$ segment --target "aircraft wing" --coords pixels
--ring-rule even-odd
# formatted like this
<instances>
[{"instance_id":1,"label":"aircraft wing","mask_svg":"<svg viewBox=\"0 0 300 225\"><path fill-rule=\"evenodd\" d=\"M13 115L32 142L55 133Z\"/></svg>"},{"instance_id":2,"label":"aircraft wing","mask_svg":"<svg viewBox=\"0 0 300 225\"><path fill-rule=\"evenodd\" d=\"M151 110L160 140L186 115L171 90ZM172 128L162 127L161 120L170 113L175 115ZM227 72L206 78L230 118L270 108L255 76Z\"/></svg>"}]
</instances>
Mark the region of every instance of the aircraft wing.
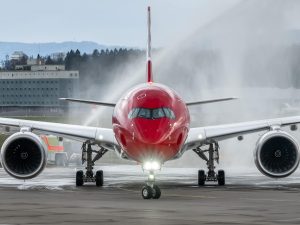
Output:
<instances>
[{"instance_id":1,"label":"aircraft wing","mask_svg":"<svg viewBox=\"0 0 300 225\"><path fill-rule=\"evenodd\" d=\"M114 103L110 103L97 101L91 100L78 99L70 98L60 98L58 99L72 102L82 103L96 105L106 106L111 107L115 107L116 104Z\"/></svg>"},{"instance_id":2,"label":"aircraft wing","mask_svg":"<svg viewBox=\"0 0 300 225\"><path fill-rule=\"evenodd\" d=\"M2 133L11 133L10 131L11 129L15 130L19 130L23 128L29 129L32 132L38 134L52 134L61 137L63 137L74 140L83 141L89 140L97 143L105 148L111 150L115 150L116 146L118 148L119 146L116 140L112 129L104 128L91 127L87 126L74 125L58 123L48 122L33 121L16 119L4 118L0 117L0 127L4 128Z\"/></svg>"},{"instance_id":3,"label":"aircraft wing","mask_svg":"<svg viewBox=\"0 0 300 225\"><path fill-rule=\"evenodd\" d=\"M184 145L181 152L188 150L197 148L203 144L208 143L212 140L219 141L252 133L262 131L267 131L274 127L279 127L295 125L295 124L300 123L300 115L295 117L291 117L279 118L267 120L263 120L247 122L220 125L195 128L191 128L189 132L188 136Z\"/></svg>"},{"instance_id":4,"label":"aircraft wing","mask_svg":"<svg viewBox=\"0 0 300 225\"><path fill-rule=\"evenodd\" d=\"M199 105L212 103L226 101L235 100L238 98L232 97L228 97L230 98L226 98L212 99L199 101L191 102L186 102L187 107L188 106Z\"/></svg>"}]
</instances>

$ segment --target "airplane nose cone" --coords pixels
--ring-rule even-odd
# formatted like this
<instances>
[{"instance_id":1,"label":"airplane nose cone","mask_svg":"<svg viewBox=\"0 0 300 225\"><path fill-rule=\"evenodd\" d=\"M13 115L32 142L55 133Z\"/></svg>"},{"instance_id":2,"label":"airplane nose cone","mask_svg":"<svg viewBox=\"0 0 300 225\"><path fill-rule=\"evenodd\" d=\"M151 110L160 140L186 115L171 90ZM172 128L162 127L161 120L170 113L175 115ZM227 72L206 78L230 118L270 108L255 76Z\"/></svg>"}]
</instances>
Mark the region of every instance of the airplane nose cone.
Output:
<instances>
[{"instance_id":1,"label":"airplane nose cone","mask_svg":"<svg viewBox=\"0 0 300 225\"><path fill-rule=\"evenodd\" d=\"M148 121L148 126L136 126L136 132L134 132L138 135L137 137L141 142L149 144L158 144L164 141L168 136L170 132L170 127L168 123L161 121L161 123L159 123L156 121L150 121L152 120Z\"/></svg>"},{"instance_id":2,"label":"airplane nose cone","mask_svg":"<svg viewBox=\"0 0 300 225\"><path fill-rule=\"evenodd\" d=\"M164 131L161 129L152 129L154 130L148 129L150 130L145 130L143 131L145 132L141 133L139 138L142 142L150 144L157 144L161 142L165 139L165 131Z\"/></svg>"}]
</instances>

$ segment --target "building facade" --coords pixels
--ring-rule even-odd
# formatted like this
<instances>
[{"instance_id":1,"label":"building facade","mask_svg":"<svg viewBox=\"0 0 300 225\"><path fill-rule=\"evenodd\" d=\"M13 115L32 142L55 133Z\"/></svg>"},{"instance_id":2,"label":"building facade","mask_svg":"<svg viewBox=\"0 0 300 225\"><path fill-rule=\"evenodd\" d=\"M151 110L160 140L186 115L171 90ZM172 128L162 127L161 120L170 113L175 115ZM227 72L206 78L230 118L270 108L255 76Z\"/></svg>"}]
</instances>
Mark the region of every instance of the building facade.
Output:
<instances>
[{"instance_id":1,"label":"building facade","mask_svg":"<svg viewBox=\"0 0 300 225\"><path fill-rule=\"evenodd\" d=\"M6 71L0 72L0 102L1 112L11 110L10 108L20 107L29 109L38 108L47 112L47 108L51 108L51 111L62 111L66 109L66 103L59 100L59 98L66 97L75 97L76 93L79 89L79 71L68 71L64 70L64 66L56 65L47 66L43 65L43 66L38 65L36 66L32 66L30 71Z\"/></svg>"}]
</instances>

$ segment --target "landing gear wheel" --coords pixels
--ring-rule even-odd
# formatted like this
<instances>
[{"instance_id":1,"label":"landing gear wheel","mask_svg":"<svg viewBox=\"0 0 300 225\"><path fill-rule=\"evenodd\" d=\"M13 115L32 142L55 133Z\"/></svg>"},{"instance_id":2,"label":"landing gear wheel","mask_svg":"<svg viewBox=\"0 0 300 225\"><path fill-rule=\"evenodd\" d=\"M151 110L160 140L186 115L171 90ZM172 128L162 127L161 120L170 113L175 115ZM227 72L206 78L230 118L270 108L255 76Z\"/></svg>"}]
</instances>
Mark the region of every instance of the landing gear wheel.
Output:
<instances>
[{"instance_id":1,"label":"landing gear wheel","mask_svg":"<svg viewBox=\"0 0 300 225\"><path fill-rule=\"evenodd\" d=\"M205 184L206 178L205 171L203 170L199 170L198 173L198 186L204 186Z\"/></svg>"},{"instance_id":2,"label":"landing gear wheel","mask_svg":"<svg viewBox=\"0 0 300 225\"><path fill-rule=\"evenodd\" d=\"M225 174L224 170L219 170L218 173L217 177L218 183L218 185L222 186L225 185Z\"/></svg>"},{"instance_id":3,"label":"landing gear wheel","mask_svg":"<svg viewBox=\"0 0 300 225\"><path fill-rule=\"evenodd\" d=\"M76 173L76 186L82 186L84 182L83 177L84 177L83 172L82 170L78 171Z\"/></svg>"},{"instance_id":4,"label":"landing gear wheel","mask_svg":"<svg viewBox=\"0 0 300 225\"><path fill-rule=\"evenodd\" d=\"M104 181L103 176L103 172L104 171L100 170L96 172L95 181L96 179L96 186L98 187L103 186L103 179Z\"/></svg>"},{"instance_id":5,"label":"landing gear wheel","mask_svg":"<svg viewBox=\"0 0 300 225\"><path fill-rule=\"evenodd\" d=\"M143 199L149 199L153 197L153 191L151 187L147 185L143 187L142 190L142 195Z\"/></svg>"},{"instance_id":6,"label":"landing gear wheel","mask_svg":"<svg viewBox=\"0 0 300 225\"><path fill-rule=\"evenodd\" d=\"M153 199L159 199L161 195L161 191L159 187L157 185L153 185L153 190L152 188L153 194Z\"/></svg>"}]
</instances>

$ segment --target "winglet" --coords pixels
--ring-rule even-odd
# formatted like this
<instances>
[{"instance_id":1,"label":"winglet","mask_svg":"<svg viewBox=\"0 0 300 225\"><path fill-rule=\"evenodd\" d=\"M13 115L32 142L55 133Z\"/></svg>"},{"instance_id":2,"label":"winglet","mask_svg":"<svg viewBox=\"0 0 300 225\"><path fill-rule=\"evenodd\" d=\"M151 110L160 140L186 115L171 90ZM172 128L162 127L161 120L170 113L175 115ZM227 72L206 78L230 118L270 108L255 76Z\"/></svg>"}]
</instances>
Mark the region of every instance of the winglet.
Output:
<instances>
[{"instance_id":1,"label":"winglet","mask_svg":"<svg viewBox=\"0 0 300 225\"><path fill-rule=\"evenodd\" d=\"M151 10L149 5L148 7L148 33L147 50L147 82L149 83L153 82L152 66L151 55Z\"/></svg>"}]
</instances>

